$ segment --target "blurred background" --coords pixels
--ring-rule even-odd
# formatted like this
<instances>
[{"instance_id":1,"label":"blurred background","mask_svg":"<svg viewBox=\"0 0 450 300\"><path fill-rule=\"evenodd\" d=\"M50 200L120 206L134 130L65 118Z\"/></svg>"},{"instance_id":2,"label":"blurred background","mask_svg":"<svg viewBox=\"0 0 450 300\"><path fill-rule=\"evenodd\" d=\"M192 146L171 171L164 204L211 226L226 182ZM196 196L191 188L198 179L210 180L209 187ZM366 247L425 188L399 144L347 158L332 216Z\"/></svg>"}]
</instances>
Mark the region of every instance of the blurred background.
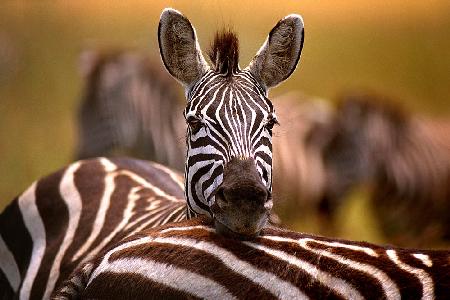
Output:
<instances>
[{"instance_id":1,"label":"blurred background","mask_svg":"<svg viewBox=\"0 0 450 300\"><path fill-rule=\"evenodd\" d=\"M216 30L229 25L236 30L240 39L241 66L246 66L264 41L268 32L280 18L291 13L302 14L305 24L305 43L299 67L288 81L270 92L272 97L294 89L330 100L341 89L352 87L369 87L403 100L403 105L412 111L439 117L450 116L450 2L445 0L383 0L370 3L364 0L302 1L122 1L2 1L0 7L0 211L4 208L12 198L25 189L32 181L60 168L73 160L76 135L75 126L75 114L79 104L82 84L79 69L79 56L82 50L89 48L126 47L140 49L157 57L158 49L156 32L160 13L164 7L172 7L184 13L196 28L202 49L206 49ZM339 235L348 238L362 239L378 242L385 241L365 204L364 192L356 192L341 210L339 221ZM299 221L297 229L314 231L314 227Z\"/></svg>"}]
</instances>

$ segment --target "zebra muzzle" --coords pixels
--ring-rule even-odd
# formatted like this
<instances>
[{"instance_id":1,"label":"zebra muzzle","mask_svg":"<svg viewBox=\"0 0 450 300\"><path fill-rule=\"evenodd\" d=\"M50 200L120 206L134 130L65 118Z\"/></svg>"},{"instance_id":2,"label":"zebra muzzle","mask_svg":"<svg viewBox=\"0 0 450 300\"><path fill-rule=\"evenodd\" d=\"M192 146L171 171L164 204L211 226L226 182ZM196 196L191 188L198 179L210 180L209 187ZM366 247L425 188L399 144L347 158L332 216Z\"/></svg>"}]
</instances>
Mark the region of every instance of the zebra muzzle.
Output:
<instances>
[{"instance_id":1,"label":"zebra muzzle","mask_svg":"<svg viewBox=\"0 0 450 300\"><path fill-rule=\"evenodd\" d=\"M224 174L224 180L221 186L217 190L215 194L215 200L211 208L215 222L217 232L234 237L247 238L257 236L266 223L273 204L270 191L264 186L258 174L253 160L233 160L225 167Z\"/></svg>"}]
</instances>

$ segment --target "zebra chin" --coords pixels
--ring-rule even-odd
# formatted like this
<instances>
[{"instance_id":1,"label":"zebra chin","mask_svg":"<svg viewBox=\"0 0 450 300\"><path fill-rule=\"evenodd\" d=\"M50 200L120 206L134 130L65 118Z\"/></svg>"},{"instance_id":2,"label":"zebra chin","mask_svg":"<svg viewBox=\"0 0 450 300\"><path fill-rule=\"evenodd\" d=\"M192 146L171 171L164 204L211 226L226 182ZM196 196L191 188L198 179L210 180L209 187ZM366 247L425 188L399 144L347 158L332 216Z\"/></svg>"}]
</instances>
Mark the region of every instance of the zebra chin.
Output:
<instances>
[{"instance_id":1,"label":"zebra chin","mask_svg":"<svg viewBox=\"0 0 450 300\"><path fill-rule=\"evenodd\" d=\"M258 237L261 231L265 226L268 220L269 214L267 213L262 215L257 219L253 218L253 220L237 219L234 222L230 220L230 216L226 216L219 214L214 216L214 226L218 234L228 237L241 240L250 240L254 238Z\"/></svg>"}]
</instances>

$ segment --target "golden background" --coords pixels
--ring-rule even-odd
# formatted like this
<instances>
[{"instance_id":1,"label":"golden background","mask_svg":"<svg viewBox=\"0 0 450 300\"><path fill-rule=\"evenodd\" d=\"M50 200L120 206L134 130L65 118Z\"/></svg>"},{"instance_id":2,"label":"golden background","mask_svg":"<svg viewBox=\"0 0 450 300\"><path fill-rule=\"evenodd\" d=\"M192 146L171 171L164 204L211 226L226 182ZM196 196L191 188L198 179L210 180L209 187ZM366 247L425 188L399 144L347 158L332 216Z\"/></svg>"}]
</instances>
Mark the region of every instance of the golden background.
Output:
<instances>
[{"instance_id":1,"label":"golden background","mask_svg":"<svg viewBox=\"0 0 450 300\"><path fill-rule=\"evenodd\" d=\"M118 46L142 49L153 55L158 55L156 31L160 13L164 7L172 7L184 13L196 28L203 49L207 48L214 32L224 26L230 26L236 30L240 38L241 66L246 66L264 41L268 33L280 18L291 13L302 14L305 24L305 44L299 67L286 83L272 91L271 96L295 89L316 96L330 98L340 90L350 87L368 87L403 99L403 105L415 112L439 116L450 115L450 0L402 0L380 1L350 0L319 1L315 0L285 1L150 1L2 1L0 10L0 210L33 181L63 166L72 160L75 142L75 114L80 98L81 80L78 68L79 53L86 48ZM342 235L348 237L382 240L361 201L356 201L343 210Z\"/></svg>"}]
</instances>

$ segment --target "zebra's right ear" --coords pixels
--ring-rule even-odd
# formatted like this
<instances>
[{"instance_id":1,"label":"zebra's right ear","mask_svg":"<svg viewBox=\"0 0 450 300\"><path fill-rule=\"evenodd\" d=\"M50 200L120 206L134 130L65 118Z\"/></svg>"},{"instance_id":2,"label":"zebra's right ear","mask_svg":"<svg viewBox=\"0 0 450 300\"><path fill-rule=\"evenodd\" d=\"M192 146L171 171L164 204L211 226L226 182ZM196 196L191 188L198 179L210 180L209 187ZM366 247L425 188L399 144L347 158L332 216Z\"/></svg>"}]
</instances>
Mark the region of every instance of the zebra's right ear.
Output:
<instances>
[{"instance_id":1,"label":"zebra's right ear","mask_svg":"<svg viewBox=\"0 0 450 300\"><path fill-rule=\"evenodd\" d=\"M179 81L187 88L197 81L209 68L209 67L201 52L195 31L188 19L179 12L170 8L165 8L161 15L158 30L158 37L160 53L164 64L169 73Z\"/></svg>"}]
</instances>

